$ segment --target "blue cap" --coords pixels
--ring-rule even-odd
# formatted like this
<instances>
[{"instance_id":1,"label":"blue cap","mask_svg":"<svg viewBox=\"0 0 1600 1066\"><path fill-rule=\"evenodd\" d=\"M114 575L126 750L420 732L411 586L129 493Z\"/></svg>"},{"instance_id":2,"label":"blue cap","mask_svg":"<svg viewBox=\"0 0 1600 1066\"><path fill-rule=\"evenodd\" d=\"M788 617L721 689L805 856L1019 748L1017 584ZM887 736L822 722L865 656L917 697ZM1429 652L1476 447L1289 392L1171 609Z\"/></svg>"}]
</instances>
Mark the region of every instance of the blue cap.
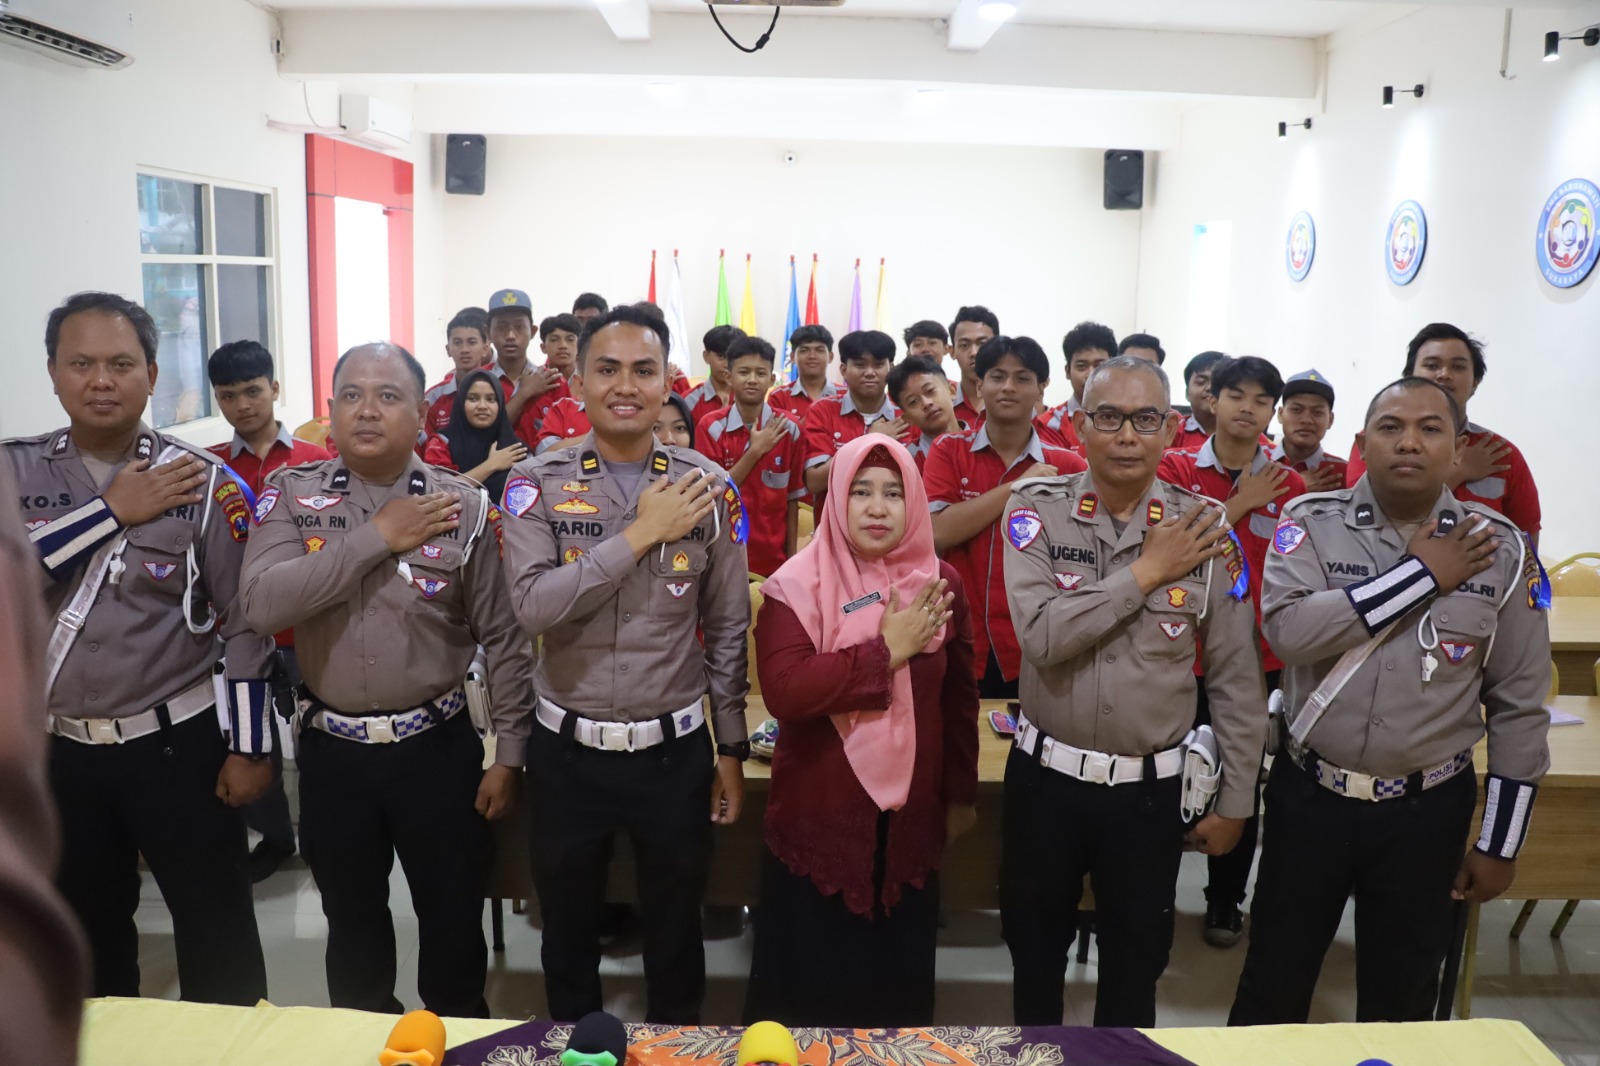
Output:
<instances>
[{"instance_id":1,"label":"blue cap","mask_svg":"<svg viewBox=\"0 0 1600 1066\"><path fill-rule=\"evenodd\" d=\"M1314 368L1292 376L1285 382L1282 398L1287 399L1292 395L1306 393L1322 396L1331 406L1334 402L1334 390L1327 378Z\"/></svg>"},{"instance_id":2,"label":"blue cap","mask_svg":"<svg viewBox=\"0 0 1600 1066\"><path fill-rule=\"evenodd\" d=\"M499 290L492 294L486 306L488 313L491 317L498 312L505 309L516 308L523 310L532 318L533 312L531 300L525 291L511 288Z\"/></svg>"}]
</instances>

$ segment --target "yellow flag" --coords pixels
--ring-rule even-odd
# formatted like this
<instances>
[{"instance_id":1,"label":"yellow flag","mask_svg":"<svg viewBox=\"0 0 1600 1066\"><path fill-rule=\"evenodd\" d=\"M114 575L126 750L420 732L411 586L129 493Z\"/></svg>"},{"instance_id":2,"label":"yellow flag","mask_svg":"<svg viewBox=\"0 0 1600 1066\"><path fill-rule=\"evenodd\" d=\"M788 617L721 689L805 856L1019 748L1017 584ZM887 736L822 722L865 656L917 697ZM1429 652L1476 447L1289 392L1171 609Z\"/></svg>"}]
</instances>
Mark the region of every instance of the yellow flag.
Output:
<instances>
[{"instance_id":1,"label":"yellow flag","mask_svg":"<svg viewBox=\"0 0 1600 1066\"><path fill-rule=\"evenodd\" d=\"M739 326L746 334L753 336L757 335L756 316L753 294L751 256L747 253L745 281Z\"/></svg>"},{"instance_id":2,"label":"yellow flag","mask_svg":"<svg viewBox=\"0 0 1600 1066\"><path fill-rule=\"evenodd\" d=\"M888 310L885 297L886 275L886 259L880 257L880 273L878 281L875 314L874 329L881 331L888 331Z\"/></svg>"}]
</instances>

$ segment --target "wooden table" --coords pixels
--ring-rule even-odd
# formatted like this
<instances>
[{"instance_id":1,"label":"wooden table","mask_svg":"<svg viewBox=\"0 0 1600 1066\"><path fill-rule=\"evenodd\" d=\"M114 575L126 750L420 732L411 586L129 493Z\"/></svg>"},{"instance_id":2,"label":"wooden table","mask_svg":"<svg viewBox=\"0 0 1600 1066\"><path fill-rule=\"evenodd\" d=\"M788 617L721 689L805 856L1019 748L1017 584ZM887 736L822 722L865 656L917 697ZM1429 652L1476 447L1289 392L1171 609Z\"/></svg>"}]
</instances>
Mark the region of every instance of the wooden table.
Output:
<instances>
[{"instance_id":1,"label":"wooden table","mask_svg":"<svg viewBox=\"0 0 1600 1066\"><path fill-rule=\"evenodd\" d=\"M1551 766L1541 783L1524 846L1518 857L1516 879L1502 898L1514 900L1600 900L1600 697L1558 695L1549 705L1584 719L1581 725L1552 726L1549 735ZM1478 907L1471 907L1457 1000L1458 1016L1469 1017L1477 932ZM1486 770L1486 745L1480 744L1475 752L1475 768L1481 776ZM1471 824L1474 840L1481 821L1483 798L1480 791L1479 805Z\"/></svg>"},{"instance_id":2,"label":"wooden table","mask_svg":"<svg viewBox=\"0 0 1600 1066\"><path fill-rule=\"evenodd\" d=\"M987 722L989 709L1005 709L1005 701L984 701L980 720L978 824L950 847L941 870L941 900L951 910L997 909L1002 783L1010 739L998 737ZM753 758L746 763L744 808L736 825L713 829L713 852L707 884L706 902L715 905L752 905L759 895L762 830L770 780L770 765ZM526 789L521 791L516 809L495 823L495 854L486 895L494 899L530 900L533 896ZM613 901L636 901L631 847L619 837L607 893ZM752 730L768 717L761 696L750 696L747 719Z\"/></svg>"},{"instance_id":3,"label":"wooden table","mask_svg":"<svg viewBox=\"0 0 1600 1066\"><path fill-rule=\"evenodd\" d=\"M1561 695L1596 696L1594 669L1596 660L1600 657L1600 597L1554 596L1549 614L1552 657L1560 674L1558 691Z\"/></svg>"}]
</instances>

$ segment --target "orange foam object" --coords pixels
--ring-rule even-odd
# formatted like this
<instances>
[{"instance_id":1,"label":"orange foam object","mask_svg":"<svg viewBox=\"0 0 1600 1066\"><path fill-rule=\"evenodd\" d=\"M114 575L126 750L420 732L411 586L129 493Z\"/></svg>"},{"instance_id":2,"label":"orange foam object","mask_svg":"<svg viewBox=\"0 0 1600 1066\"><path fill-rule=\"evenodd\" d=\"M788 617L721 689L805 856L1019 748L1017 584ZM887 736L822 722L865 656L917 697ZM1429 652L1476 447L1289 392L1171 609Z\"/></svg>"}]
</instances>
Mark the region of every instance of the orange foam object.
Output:
<instances>
[{"instance_id":1,"label":"orange foam object","mask_svg":"<svg viewBox=\"0 0 1600 1066\"><path fill-rule=\"evenodd\" d=\"M385 1048L378 1055L379 1066L439 1066L443 1059L446 1038L444 1024L436 1014L425 1010L417 1010L405 1014L392 1029Z\"/></svg>"}]
</instances>

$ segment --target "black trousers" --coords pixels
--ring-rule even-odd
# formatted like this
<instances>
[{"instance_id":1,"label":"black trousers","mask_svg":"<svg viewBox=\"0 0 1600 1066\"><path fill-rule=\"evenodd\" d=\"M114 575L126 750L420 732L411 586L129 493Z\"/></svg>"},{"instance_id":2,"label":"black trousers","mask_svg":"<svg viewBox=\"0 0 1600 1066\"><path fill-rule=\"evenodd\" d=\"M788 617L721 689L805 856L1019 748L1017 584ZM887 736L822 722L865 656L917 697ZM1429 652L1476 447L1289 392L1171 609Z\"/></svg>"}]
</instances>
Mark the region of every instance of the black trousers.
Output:
<instances>
[{"instance_id":1,"label":"black trousers","mask_svg":"<svg viewBox=\"0 0 1600 1066\"><path fill-rule=\"evenodd\" d=\"M1017 1025L1061 1025L1064 1011L1063 983L1084 876L1088 875L1094 895L1100 972L1094 1020L1096 1026L1154 1027L1156 982L1167 966L1173 936L1175 888L1182 851L1181 776L1114 786L1081 782L1044 767L1014 746L1006 766L1000 887L1002 933L1010 949L1014 970L1014 1018Z\"/></svg>"},{"instance_id":2,"label":"black trousers","mask_svg":"<svg viewBox=\"0 0 1600 1066\"><path fill-rule=\"evenodd\" d=\"M325 963L332 1006L399 1014L403 1008L395 996L396 966L395 932L388 905L390 872L397 854L405 873L419 926L418 991L425 1008L443 1016L488 1017L486 998L487 948L482 926L491 841L489 826L473 807L482 777L483 745L466 713L401 742L365 745L306 728L299 737L302 852L319 888L329 929Z\"/></svg>"},{"instance_id":3,"label":"black trousers","mask_svg":"<svg viewBox=\"0 0 1600 1066\"><path fill-rule=\"evenodd\" d=\"M1245 898L1248 879L1257 854L1260 831L1260 793L1259 772L1252 784L1255 801L1253 813L1245 822L1239 842L1232 851L1220 856L1207 856L1208 882L1205 893L1208 902L1241 906ZM1197 678L1197 702L1196 727L1211 724L1209 701L1202 676ZM1265 674L1266 689L1269 693L1280 685L1281 671L1273 670Z\"/></svg>"},{"instance_id":4,"label":"black trousers","mask_svg":"<svg viewBox=\"0 0 1600 1066\"><path fill-rule=\"evenodd\" d=\"M281 738L286 728L275 713L269 713L270 727L273 731L274 742L271 757L273 776L268 788L257 800L243 808L246 828L259 832L266 841L289 853L296 849L296 841L288 801L283 782L283 757ZM278 649L289 672L289 684L298 687L302 680L293 648L287 647Z\"/></svg>"},{"instance_id":5,"label":"black trousers","mask_svg":"<svg viewBox=\"0 0 1600 1066\"><path fill-rule=\"evenodd\" d=\"M751 971L745 1010L745 1024L772 1019L789 1027L900 1028L932 1025L934 1011L936 946L939 912L938 871L932 871L922 889L906 884L895 907L887 912L878 904L868 916L851 912L840 894L824 896L809 877L796 875L769 850L764 850L760 903L756 911ZM880 815L873 882L875 899L880 899L889 814Z\"/></svg>"},{"instance_id":6,"label":"black trousers","mask_svg":"<svg viewBox=\"0 0 1600 1066\"><path fill-rule=\"evenodd\" d=\"M586 748L535 723L528 742L529 783L536 798L531 834L535 883L544 920L542 955L550 1019L570 1022L604 1007L599 972L601 915L614 837L619 831L628 835L636 858L647 997L645 1022L683 1025L697 1023L705 987L705 962L700 911L711 844L710 797L714 766L708 735L701 730L638 752L607 752Z\"/></svg>"},{"instance_id":7,"label":"black trousers","mask_svg":"<svg viewBox=\"0 0 1600 1066\"><path fill-rule=\"evenodd\" d=\"M1430 790L1376 803L1333 794L1284 756L1276 758L1265 793L1265 835L1253 906L1250 943L1228 1024L1306 1023L1322 961L1335 935L1348 898L1356 900L1357 978L1357 1021L1430 1020L1436 1002L1440 967L1449 942L1451 922L1450 889L1463 857L1477 787L1473 773L1462 773Z\"/></svg>"},{"instance_id":8,"label":"black trousers","mask_svg":"<svg viewBox=\"0 0 1600 1066\"><path fill-rule=\"evenodd\" d=\"M1002 670L991 648L984 672L979 681L979 695L981 699L996 699L1015 700L1019 699L1020 676L1009 681L1004 680Z\"/></svg>"},{"instance_id":9,"label":"black trousers","mask_svg":"<svg viewBox=\"0 0 1600 1066\"><path fill-rule=\"evenodd\" d=\"M172 915L181 998L196 1001L252 1006L267 994L266 972L253 908L243 817L215 796L216 780L228 752L214 713L209 709L163 731L122 744L88 745L53 735L49 748L49 778L62 825L63 854L57 883L88 934L94 962L94 996L139 996L138 935L134 919L140 892L139 857L142 853Z\"/></svg>"}]
</instances>

